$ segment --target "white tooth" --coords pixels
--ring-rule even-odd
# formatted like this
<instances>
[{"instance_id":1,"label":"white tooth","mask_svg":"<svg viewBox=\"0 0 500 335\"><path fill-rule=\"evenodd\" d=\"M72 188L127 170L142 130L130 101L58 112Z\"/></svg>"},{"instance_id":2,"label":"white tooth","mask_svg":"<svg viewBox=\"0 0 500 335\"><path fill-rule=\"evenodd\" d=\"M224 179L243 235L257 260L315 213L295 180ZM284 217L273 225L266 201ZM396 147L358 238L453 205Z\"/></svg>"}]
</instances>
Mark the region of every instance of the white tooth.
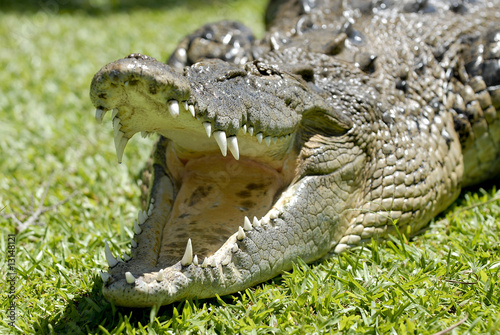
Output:
<instances>
[{"instance_id":1,"label":"white tooth","mask_svg":"<svg viewBox=\"0 0 500 335\"><path fill-rule=\"evenodd\" d=\"M275 136L271 138L273 139L272 140L274 144L276 144L278 139L279 138Z\"/></svg>"},{"instance_id":2,"label":"white tooth","mask_svg":"<svg viewBox=\"0 0 500 335\"><path fill-rule=\"evenodd\" d=\"M117 258L116 258L118 262L123 262L123 261L118 255Z\"/></svg>"},{"instance_id":3,"label":"white tooth","mask_svg":"<svg viewBox=\"0 0 500 335\"><path fill-rule=\"evenodd\" d=\"M211 123L209 122L203 122L203 125L205 129L207 135L210 139L211 133Z\"/></svg>"},{"instance_id":4,"label":"white tooth","mask_svg":"<svg viewBox=\"0 0 500 335\"><path fill-rule=\"evenodd\" d=\"M265 142L267 146L270 146L271 141L271 137L270 136L266 136L264 139Z\"/></svg>"},{"instance_id":5,"label":"white tooth","mask_svg":"<svg viewBox=\"0 0 500 335\"><path fill-rule=\"evenodd\" d=\"M132 258L130 256L124 253L123 254L122 256L125 261L128 261Z\"/></svg>"},{"instance_id":6,"label":"white tooth","mask_svg":"<svg viewBox=\"0 0 500 335\"><path fill-rule=\"evenodd\" d=\"M118 111L119 112L117 108L114 108L112 111L111 120L115 120L113 119L118 115Z\"/></svg>"},{"instance_id":7,"label":"white tooth","mask_svg":"<svg viewBox=\"0 0 500 335\"><path fill-rule=\"evenodd\" d=\"M271 222L270 221L269 217L265 216L263 218L262 216L261 223L263 225L267 225Z\"/></svg>"},{"instance_id":8,"label":"white tooth","mask_svg":"<svg viewBox=\"0 0 500 335\"><path fill-rule=\"evenodd\" d=\"M105 245L105 256L108 264L110 268L114 267L118 262L113 255L111 251L107 242L108 241L104 241Z\"/></svg>"},{"instance_id":9,"label":"white tooth","mask_svg":"<svg viewBox=\"0 0 500 335\"><path fill-rule=\"evenodd\" d=\"M239 160L239 148L236 136L231 136L227 138L227 142L229 150L232 154L235 159L238 160Z\"/></svg>"},{"instance_id":10,"label":"white tooth","mask_svg":"<svg viewBox=\"0 0 500 335\"><path fill-rule=\"evenodd\" d=\"M195 109L193 105L189 105L188 108L189 111L194 118L195 116Z\"/></svg>"},{"instance_id":11,"label":"white tooth","mask_svg":"<svg viewBox=\"0 0 500 335\"><path fill-rule=\"evenodd\" d=\"M244 134L246 134L247 130L247 128L246 124L242 126L243 135Z\"/></svg>"},{"instance_id":12,"label":"white tooth","mask_svg":"<svg viewBox=\"0 0 500 335\"><path fill-rule=\"evenodd\" d=\"M104 117L107 111L102 109L97 108L96 111L95 117L97 122L100 123L102 123Z\"/></svg>"},{"instance_id":13,"label":"white tooth","mask_svg":"<svg viewBox=\"0 0 500 335\"><path fill-rule=\"evenodd\" d=\"M122 161L124 151L126 146L128 142L128 139L122 135L122 136L118 145L116 147L116 141L115 144L116 152L118 163L121 163ZM121 133L123 134L120 130L119 133ZM115 138L116 140L116 137Z\"/></svg>"},{"instance_id":14,"label":"white tooth","mask_svg":"<svg viewBox=\"0 0 500 335\"><path fill-rule=\"evenodd\" d=\"M269 214L269 218L272 219L277 219L279 216L279 211L274 209L270 211Z\"/></svg>"},{"instance_id":15,"label":"white tooth","mask_svg":"<svg viewBox=\"0 0 500 335\"><path fill-rule=\"evenodd\" d=\"M195 266L199 266L197 265L199 264L197 255L196 254L193 258L193 263Z\"/></svg>"},{"instance_id":16,"label":"white tooth","mask_svg":"<svg viewBox=\"0 0 500 335\"><path fill-rule=\"evenodd\" d=\"M121 127L121 123L119 122L121 122L120 118L116 117L113 119L113 123L114 135L115 137L117 134L119 130L120 132Z\"/></svg>"},{"instance_id":17,"label":"white tooth","mask_svg":"<svg viewBox=\"0 0 500 335\"><path fill-rule=\"evenodd\" d=\"M139 225L142 225L148 218L148 216L146 212L141 210L139 210L138 215L138 221Z\"/></svg>"},{"instance_id":18,"label":"white tooth","mask_svg":"<svg viewBox=\"0 0 500 335\"><path fill-rule=\"evenodd\" d=\"M235 253L237 252L239 248L238 245L239 244L234 243L232 247L232 252Z\"/></svg>"},{"instance_id":19,"label":"white tooth","mask_svg":"<svg viewBox=\"0 0 500 335\"><path fill-rule=\"evenodd\" d=\"M229 257L227 257L223 259L221 263L224 267L225 266L229 264L231 260L231 258Z\"/></svg>"},{"instance_id":20,"label":"white tooth","mask_svg":"<svg viewBox=\"0 0 500 335\"><path fill-rule=\"evenodd\" d=\"M248 133L252 136L253 136L254 128L252 127L248 127Z\"/></svg>"},{"instance_id":21,"label":"white tooth","mask_svg":"<svg viewBox=\"0 0 500 335\"><path fill-rule=\"evenodd\" d=\"M154 204L155 200L156 199L152 198L150 200L151 204Z\"/></svg>"},{"instance_id":22,"label":"white tooth","mask_svg":"<svg viewBox=\"0 0 500 335\"><path fill-rule=\"evenodd\" d=\"M258 133L256 136L257 139L259 143L262 143L263 135L262 133Z\"/></svg>"},{"instance_id":23,"label":"white tooth","mask_svg":"<svg viewBox=\"0 0 500 335\"><path fill-rule=\"evenodd\" d=\"M134 231L136 235L138 235L142 233L142 229L139 226L136 219L135 221L134 219Z\"/></svg>"},{"instance_id":24,"label":"white tooth","mask_svg":"<svg viewBox=\"0 0 500 335\"><path fill-rule=\"evenodd\" d=\"M253 226L256 227L260 227L261 225L261 224L260 220L256 219L258 218L254 216L253 221Z\"/></svg>"},{"instance_id":25,"label":"white tooth","mask_svg":"<svg viewBox=\"0 0 500 335\"><path fill-rule=\"evenodd\" d=\"M151 203L151 205L150 205L147 213L148 215L148 217L152 215L154 207Z\"/></svg>"},{"instance_id":26,"label":"white tooth","mask_svg":"<svg viewBox=\"0 0 500 335\"><path fill-rule=\"evenodd\" d=\"M208 265L208 259L206 256L205 258L201 266L201 267L206 268Z\"/></svg>"},{"instance_id":27,"label":"white tooth","mask_svg":"<svg viewBox=\"0 0 500 335\"><path fill-rule=\"evenodd\" d=\"M187 111L188 111L188 105L187 101L183 101L185 102L182 102L184 110Z\"/></svg>"},{"instance_id":28,"label":"white tooth","mask_svg":"<svg viewBox=\"0 0 500 335\"><path fill-rule=\"evenodd\" d=\"M240 226L238 229L237 235L237 239L239 240L243 240L246 236L246 235L242 227Z\"/></svg>"},{"instance_id":29,"label":"white tooth","mask_svg":"<svg viewBox=\"0 0 500 335\"><path fill-rule=\"evenodd\" d=\"M215 131L213 134L216 141L220 149L223 156L225 157L227 154L227 142L226 133L223 131Z\"/></svg>"},{"instance_id":30,"label":"white tooth","mask_svg":"<svg viewBox=\"0 0 500 335\"><path fill-rule=\"evenodd\" d=\"M245 215L244 221L244 225L243 227L245 231L249 231L253 229L252 225L248 217L246 216Z\"/></svg>"},{"instance_id":31,"label":"white tooth","mask_svg":"<svg viewBox=\"0 0 500 335\"><path fill-rule=\"evenodd\" d=\"M176 118L179 114L179 104L177 100L170 100L169 102L168 100L168 105L169 111L172 117Z\"/></svg>"},{"instance_id":32,"label":"white tooth","mask_svg":"<svg viewBox=\"0 0 500 335\"><path fill-rule=\"evenodd\" d=\"M124 84L124 86L128 86L129 85L129 81L125 81Z\"/></svg>"},{"instance_id":33,"label":"white tooth","mask_svg":"<svg viewBox=\"0 0 500 335\"><path fill-rule=\"evenodd\" d=\"M186 250L184 255L182 259L181 260L181 265L183 266L187 266L191 264L193 260L193 251L192 246L191 239L188 239Z\"/></svg>"},{"instance_id":34,"label":"white tooth","mask_svg":"<svg viewBox=\"0 0 500 335\"><path fill-rule=\"evenodd\" d=\"M100 273L102 280L104 283L108 282L111 277L111 275L107 272L103 272L101 271Z\"/></svg>"},{"instance_id":35,"label":"white tooth","mask_svg":"<svg viewBox=\"0 0 500 335\"><path fill-rule=\"evenodd\" d=\"M217 259L213 258L212 257L210 266L215 268L217 265L216 260Z\"/></svg>"},{"instance_id":36,"label":"white tooth","mask_svg":"<svg viewBox=\"0 0 500 335\"><path fill-rule=\"evenodd\" d=\"M133 248L137 248L138 244L137 243L134 239L131 239L131 247Z\"/></svg>"},{"instance_id":37,"label":"white tooth","mask_svg":"<svg viewBox=\"0 0 500 335\"><path fill-rule=\"evenodd\" d=\"M134 283L136 278L129 272L126 272L125 275L126 280L128 284L130 284Z\"/></svg>"},{"instance_id":38,"label":"white tooth","mask_svg":"<svg viewBox=\"0 0 500 335\"><path fill-rule=\"evenodd\" d=\"M164 270L162 269L158 272L156 280L158 281L162 281L163 279L163 274Z\"/></svg>"}]
</instances>

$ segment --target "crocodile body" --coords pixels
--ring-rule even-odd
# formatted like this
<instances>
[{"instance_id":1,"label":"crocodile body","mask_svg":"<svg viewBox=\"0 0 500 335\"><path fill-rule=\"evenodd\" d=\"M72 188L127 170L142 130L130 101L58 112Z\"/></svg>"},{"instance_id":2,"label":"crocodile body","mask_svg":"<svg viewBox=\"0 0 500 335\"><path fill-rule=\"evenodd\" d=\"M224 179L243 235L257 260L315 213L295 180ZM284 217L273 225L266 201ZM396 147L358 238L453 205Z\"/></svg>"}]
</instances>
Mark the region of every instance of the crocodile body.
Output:
<instances>
[{"instance_id":1,"label":"crocodile body","mask_svg":"<svg viewBox=\"0 0 500 335\"><path fill-rule=\"evenodd\" d=\"M121 163L125 145L136 132L160 134L144 177L144 207L134 224L131 257L115 258L106 244L109 272L102 272L104 297L121 306L142 307L167 304L187 298L204 298L233 293L269 279L290 268L297 257L309 262L395 232L394 221L408 237L416 233L455 200L463 187L497 176L500 170L500 24L500 1L371 1L298 0L272 2L267 12L268 34L257 42L248 29L236 22L209 24L184 39L166 64L137 53L104 66L92 80L91 97L99 122L111 109L118 159Z\"/></svg>"}]
</instances>

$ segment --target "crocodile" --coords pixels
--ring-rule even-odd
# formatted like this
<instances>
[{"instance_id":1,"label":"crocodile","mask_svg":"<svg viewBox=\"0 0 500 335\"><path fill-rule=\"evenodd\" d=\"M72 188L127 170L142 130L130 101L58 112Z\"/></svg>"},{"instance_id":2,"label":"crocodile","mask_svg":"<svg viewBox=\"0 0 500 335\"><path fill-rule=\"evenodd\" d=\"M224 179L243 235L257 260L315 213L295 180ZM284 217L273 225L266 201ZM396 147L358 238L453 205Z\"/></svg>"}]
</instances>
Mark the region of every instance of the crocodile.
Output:
<instances>
[{"instance_id":1,"label":"crocodile","mask_svg":"<svg viewBox=\"0 0 500 335\"><path fill-rule=\"evenodd\" d=\"M461 189L499 175L500 167L500 5L500 1L289 0L271 2L266 13L267 34L259 40L241 23L229 21L207 24L182 40L166 63L138 53L107 64L94 75L89 92L99 123L110 110L118 161L122 162L125 146L135 133L159 135L142 177L142 207L134 223L131 253L116 258L105 241L105 254L110 269L101 273L105 298L117 305L129 307L159 306L186 299L221 296L249 288L289 270L298 258L311 262L395 233L396 229L411 238L458 198Z\"/></svg>"}]
</instances>

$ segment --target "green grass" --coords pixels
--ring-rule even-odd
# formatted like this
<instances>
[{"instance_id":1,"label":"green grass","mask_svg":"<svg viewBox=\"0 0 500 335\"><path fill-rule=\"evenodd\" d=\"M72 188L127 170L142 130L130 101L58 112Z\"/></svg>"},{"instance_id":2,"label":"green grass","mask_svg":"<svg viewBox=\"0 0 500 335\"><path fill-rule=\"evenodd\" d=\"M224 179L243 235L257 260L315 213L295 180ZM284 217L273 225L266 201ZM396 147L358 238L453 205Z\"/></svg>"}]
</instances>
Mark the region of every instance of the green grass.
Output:
<instances>
[{"instance_id":1,"label":"green grass","mask_svg":"<svg viewBox=\"0 0 500 335\"><path fill-rule=\"evenodd\" d=\"M319 263L307 265L299 261L293 270L266 283L234 295L210 300L181 302L158 310L115 308L102 297L99 270L107 267L103 252L103 240L110 240L114 251L126 251L133 221L138 209L139 190L133 180L148 156L153 141L136 138L127 146L122 166L117 164L109 119L103 127L94 121L88 90L93 74L104 64L133 52L140 52L164 60L181 38L204 23L225 18L237 18L253 28L262 37L264 0L211 1L208 5L201 1L148 2L142 8L134 8L133 0L119 6L115 0L54 2L29 1L21 5L11 0L0 14L0 239L2 278L0 282L0 333L85 334L223 333L297 333L432 334L463 322L448 334L485 334L500 329L500 201L488 201L500 195L494 187L472 191L464 195L422 235L410 242L396 238L386 243L374 243ZM16 236L16 329L8 327L7 235L15 233L18 225L13 215L21 222L33 222ZM45 209L33 216L42 201Z\"/></svg>"}]
</instances>

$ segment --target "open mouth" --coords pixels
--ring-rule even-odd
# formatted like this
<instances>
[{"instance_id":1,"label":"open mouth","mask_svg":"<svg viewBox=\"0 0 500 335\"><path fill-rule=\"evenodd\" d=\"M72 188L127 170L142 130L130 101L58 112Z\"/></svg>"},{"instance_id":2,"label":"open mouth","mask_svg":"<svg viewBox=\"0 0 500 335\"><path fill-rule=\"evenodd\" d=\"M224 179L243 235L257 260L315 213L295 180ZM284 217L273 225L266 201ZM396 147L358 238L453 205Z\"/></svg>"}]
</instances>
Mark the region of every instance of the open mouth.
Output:
<instances>
[{"instance_id":1,"label":"open mouth","mask_svg":"<svg viewBox=\"0 0 500 335\"><path fill-rule=\"evenodd\" d=\"M172 100L165 106L169 114L153 121L156 129L143 129L143 134L155 131L164 137L156 145L155 162L162 171L154 176L153 185L161 185L150 193L148 209L140 213L135 223L135 240L140 240L144 227L152 228L160 236L147 243L149 249L158 250L156 264L151 263L152 270L158 270L172 265L184 259L185 264L193 262L202 266L213 263L210 259L233 234L239 237L254 226L259 226L261 218L268 213L292 180L296 155L292 153L293 136L289 134L279 137L264 136L262 132L256 133L251 125L245 124L237 135L227 137L224 131L212 132L210 123L197 120L193 106ZM132 137L126 125L134 119L127 108L117 109L112 112L117 157L121 162L124 149L120 144ZM95 117L101 121L105 112L98 110ZM155 111L150 111L140 118L155 117ZM191 128L188 132L177 124L187 125ZM189 239L191 247L186 251Z\"/></svg>"},{"instance_id":2,"label":"open mouth","mask_svg":"<svg viewBox=\"0 0 500 335\"><path fill-rule=\"evenodd\" d=\"M141 306L168 303L167 299L155 297L155 291L171 292L179 289L180 284L191 280L187 273L207 269L232 272L230 276L243 276L234 259L242 247L248 249L248 244L242 243L245 239L251 244L259 241L248 239L246 235L273 229L273 220L278 219L281 205L289 200L286 190L294 181L298 153L294 146L295 136L293 132L284 128L281 133L264 129L258 123L248 119L240 120L238 129L221 130L216 119L210 119L205 111L199 111L189 96L180 94L184 100L160 97L157 101L152 101L147 81L135 80L133 76L121 74L109 82L110 87L102 90L98 98L93 99L96 106L96 119L101 123L107 111L111 111L117 157L120 163L127 143L136 132L146 136L157 132L160 136L153 154L152 181L149 191L147 208L140 211L134 223L134 236L131 242L131 256L124 254L123 259L113 257L107 242L105 246L106 256L110 269L102 274L105 296L119 305ZM193 296L204 297L203 292L197 292ZM228 286L228 293L235 289Z\"/></svg>"}]
</instances>

